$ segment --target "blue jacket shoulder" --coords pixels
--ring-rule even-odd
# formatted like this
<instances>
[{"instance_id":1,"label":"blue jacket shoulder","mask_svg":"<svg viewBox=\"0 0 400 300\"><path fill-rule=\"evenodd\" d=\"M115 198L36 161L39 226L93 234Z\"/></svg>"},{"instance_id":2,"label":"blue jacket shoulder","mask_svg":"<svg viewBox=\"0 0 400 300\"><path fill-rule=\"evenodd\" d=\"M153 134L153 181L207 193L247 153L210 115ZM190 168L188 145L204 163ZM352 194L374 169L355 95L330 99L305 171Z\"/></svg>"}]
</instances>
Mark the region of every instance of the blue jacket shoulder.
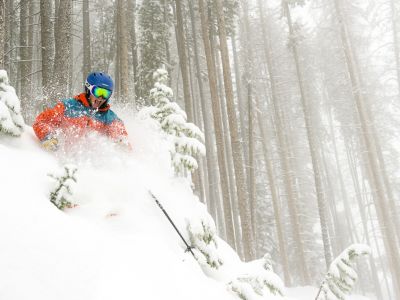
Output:
<instances>
[{"instance_id":1,"label":"blue jacket shoulder","mask_svg":"<svg viewBox=\"0 0 400 300\"><path fill-rule=\"evenodd\" d=\"M101 118L100 121L102 121L104 123L109 124L113 122L114 121L121 121L115 113L110 109L105 112L101 112L96 114L96 118L97 118L97 114L101 114L100 115L99 117Z\"/></svg>"}]
</instances>

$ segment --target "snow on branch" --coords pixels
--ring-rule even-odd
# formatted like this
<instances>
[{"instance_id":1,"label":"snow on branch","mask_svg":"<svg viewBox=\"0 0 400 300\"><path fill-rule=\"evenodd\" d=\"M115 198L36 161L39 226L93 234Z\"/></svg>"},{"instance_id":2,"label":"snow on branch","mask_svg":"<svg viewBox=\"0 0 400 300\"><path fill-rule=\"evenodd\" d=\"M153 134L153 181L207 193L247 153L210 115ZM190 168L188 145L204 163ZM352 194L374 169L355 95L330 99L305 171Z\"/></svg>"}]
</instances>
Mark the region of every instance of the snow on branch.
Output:
<instances>
[{"instance_id":1,"label":"snow on branch","mask_svg":"<svg viewBox=\"0 0 400 300\"><path fill-rule=\"evenodd\" d=\"M217 250L218 246L216 239L216 230L215 225L210 215L205 212L201 218L194 218L189 221L187 219L187 229L189 234L191 246L195 247L193 250L196 254L196 258L203 267L218 269L219 267L223 265L223 261L219 254Z\"/></svg>"},{"instance_id":2,"label":"snow on branch","mask_svg":"<svg viewBox=\"0 0 400 300\"><path fill-rule=\"evenodd\" d=\"M274 273L270 261L270 257L268 253L261 259L246 263L241 275L238 276L228 284L229 289L238 295L242 300L258 300L267 299L271 295L279 297L284 295L284 284L278 275Z\"/></svg>"},{"instance_id":3,"label":"snow on branch","mask_svg":"<svg viewBox=\"0 0 400 300\"><path fill-rule=\"evenodd\" d=\"M4 70L0 70L0 132L13 136L17 137L22 134L25 123L21 114L20 100L19 100L13 87L9 85L9 82L7 72Z\"/></svg>"},{"instance_id":4,"label":"snow on branch","mask_svg":"<svg viewBox=\"0 0 400 300\"><path fill-rule=\"evenodd\" d=\"M370 250L369 246L362 244L353 244L341 253L331 264L325 278L322 283L318 294L315 300L345 300L347 295L350 293L358 277L356 272L353 267L354 260L359 257L370 254Z\"/></svg>"},{"instance_id":5,"label":"snow on branch","mask_svg":"<svg viewBox=\"0 0 400 300\"><path fill-rule=\"evenodd\" d=\"M166 85L168 78L168 74L166 70L162 69L158 69L152 76L155 81L154 88L150 89L149 100L154 106L143 108L139 113L143 116L147 116L152 118L158 122L160 127L166 134L167 139L170 143L171 161L177 175L184 176L198 168L198 164L195 155L205 155L206 151L204 144L204 134L195 124L187 122L187 115L173 99L173 93L171 88Z\"/></svg>"},{"instance_id":6,"label":"snow on branch","mask_svg":"<svg viewBox=\"0 0 400 300\"><path fill-rule=\"evenodd\" d=\"M74 207L72 200L73 188L77 181L76 177L77 167L73 165L65 165L62 171L55 174L49 174L48 176L52 178L54 185L50 193L50 200L55 206L61 210L68 208Z\"/></svg>"}]
</instances>

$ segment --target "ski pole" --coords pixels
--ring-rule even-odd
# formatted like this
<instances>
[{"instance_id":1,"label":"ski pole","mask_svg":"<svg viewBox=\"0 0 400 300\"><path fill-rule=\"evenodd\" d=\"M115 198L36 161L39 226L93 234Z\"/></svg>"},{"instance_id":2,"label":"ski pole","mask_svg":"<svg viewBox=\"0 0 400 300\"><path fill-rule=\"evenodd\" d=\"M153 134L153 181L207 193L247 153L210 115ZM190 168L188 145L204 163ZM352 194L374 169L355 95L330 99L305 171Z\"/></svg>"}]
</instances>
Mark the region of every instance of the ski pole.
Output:
<instances>
[{"instance_id":1,"label":"ski pole","mask_svg":"<svg viewBox=\"0 0 400 300\"><path fill-rule=\"evenodd\" d=\"M188 251L192 254L195 259L196 257L194 253L193 254L192 248L186 241L178 229L175 225L171 218L170 218L168 214L155 195L149 190L149 193L154 200L167 218L178 234L186 246L186 251Z\"/></svg>"}]
</instances>

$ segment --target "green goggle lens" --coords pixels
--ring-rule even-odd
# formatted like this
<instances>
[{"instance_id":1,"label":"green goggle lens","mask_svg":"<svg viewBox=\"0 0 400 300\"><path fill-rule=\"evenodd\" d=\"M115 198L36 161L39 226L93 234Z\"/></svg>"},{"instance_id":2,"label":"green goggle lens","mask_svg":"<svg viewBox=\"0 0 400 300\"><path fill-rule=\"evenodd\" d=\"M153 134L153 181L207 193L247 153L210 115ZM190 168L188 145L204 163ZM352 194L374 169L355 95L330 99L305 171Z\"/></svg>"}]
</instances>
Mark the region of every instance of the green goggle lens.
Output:
<instances>
[{"instance_id":1,"label":"green goggle lens","mask_svg":"<svg viewBox=\"0 0 400 300\"><path fill-rule=\"evenodd\" d=\"M97 98L103 97L104 99L108 99L110 98L112 93L111 91L104 88L98 87L93 87L92 92L93 95Z\"/></svg>"}]
</instances>

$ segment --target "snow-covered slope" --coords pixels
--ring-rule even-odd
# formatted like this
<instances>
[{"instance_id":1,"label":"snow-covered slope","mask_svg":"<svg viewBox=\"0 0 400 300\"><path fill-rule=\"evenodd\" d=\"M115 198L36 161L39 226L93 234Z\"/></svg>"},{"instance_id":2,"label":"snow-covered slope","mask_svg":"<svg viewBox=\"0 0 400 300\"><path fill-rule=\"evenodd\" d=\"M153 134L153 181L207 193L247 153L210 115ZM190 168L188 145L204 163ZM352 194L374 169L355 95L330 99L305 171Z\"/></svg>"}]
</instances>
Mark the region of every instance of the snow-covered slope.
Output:
<instances>
[{"instance_id":1,"label":"snow-covered slope","mask_svg":"<svg viewBox=\"0 0 400 300\"><path fill-rule=\"evenodd\" d=\"M222 240L218 240L219 250L225 263L214 279L205 275L204 271L193 257L184 251L185 247L149 194L149 189L156 195L187 238L186 221L199 218L206 213L204 207L192 193L188 182L174 177L169 162L168 147L155 129L146 121L128 119L127 126L134 152L127 154L111 147L101 138L89 139L77 148L55 153L45 153L40 147L30 127L27 127L21 138L0 137L0 299L11 300L54 300L144 299L149 300L172 299L176 300L217 299L239 299L237 295L228 290L227 283L250 268L252 264L243 264L232 250ZM48 175L60 169L65 163L73 163L79 168L73 198L78 207L60 211L49 200L49 193L53 183ZM267 300L276 299L268 295ZM296 292L295 297L302 293Z\"/></svg>"},{"instance_id":2,"label":"snow-covered slope","mask_svg":"<svg viewBox=\"0 0 400 300\"><path fill-rule=\"evenodd\" d=\"M135 149L133 154L125 155L100 143L90 149L83 147L73 153L59 153L55 155L43 152L38 145L31 128L27 127L21 138L0 137L0 299L70 299L156 299L235 299L226 290L225 285L205 276L198 264L189 254L185 253L178 237L155 203L149 196L147 189L152 189L180 228L184 228L184 217L196 212L196 202L187 183L173 177L169 165L167 147L163 147L163 141L150 129L146 130L143 124L134 123L129 129L132 143ZM59 169L63 164L73 162L78 165L77 182L74 193L74 199L80 206L63 212L49 202L51 179L46 175Z\"/></svg>"}]
</instances>

